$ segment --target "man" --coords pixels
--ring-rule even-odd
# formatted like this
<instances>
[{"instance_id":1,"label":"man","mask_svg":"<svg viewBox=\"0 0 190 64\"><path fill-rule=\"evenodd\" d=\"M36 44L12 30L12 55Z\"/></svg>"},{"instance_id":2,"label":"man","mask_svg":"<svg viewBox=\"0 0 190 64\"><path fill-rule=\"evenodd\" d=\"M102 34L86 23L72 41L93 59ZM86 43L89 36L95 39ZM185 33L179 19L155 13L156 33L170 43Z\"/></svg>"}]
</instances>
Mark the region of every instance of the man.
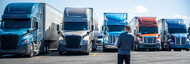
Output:
<instances>
[{"instance_id":1,"label":"man","mask_svg":"<svg viewBox=\"0 0 190 64\"><path fill-rule=\"evenodd\" d=\"M125 29L125 32L120 34L120 35L117 41L116 45L118 48L118 64L123 64L123 60L125 60L125 64L130 64L130 50L133 50L135 46L134 37L131 35L127 33L130 32L130 26L126 25L128 26L125 26L124 31Z\"/></svg>"}]
</instances>

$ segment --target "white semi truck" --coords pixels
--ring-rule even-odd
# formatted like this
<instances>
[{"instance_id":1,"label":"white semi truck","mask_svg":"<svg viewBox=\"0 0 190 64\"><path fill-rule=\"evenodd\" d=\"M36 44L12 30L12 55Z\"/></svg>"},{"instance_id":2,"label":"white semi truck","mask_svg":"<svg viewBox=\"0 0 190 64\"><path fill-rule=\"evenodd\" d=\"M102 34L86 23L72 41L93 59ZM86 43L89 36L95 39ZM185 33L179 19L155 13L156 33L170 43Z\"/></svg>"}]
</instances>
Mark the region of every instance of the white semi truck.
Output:
<instances>
[{"instance_id":1,"label":"white semi truck","mask_svg":"<svg viewBox=\"0 0 190 64\"><path fill-rule=\"evenodd\" d=\"M98 28L97 18L96 17L93 9L91 8L65 8L64 14L64 18L62 26L62 30L57 29L59 30L58 32L62 37L60 39L59 48L58 48L60 56L61 54L62 56L63 52L72 52L77 53L75 52L80 52L84 53L88 55L92 50L96 50L97 47L96 42L97 42Z\"/></svg>"}]
</instances>

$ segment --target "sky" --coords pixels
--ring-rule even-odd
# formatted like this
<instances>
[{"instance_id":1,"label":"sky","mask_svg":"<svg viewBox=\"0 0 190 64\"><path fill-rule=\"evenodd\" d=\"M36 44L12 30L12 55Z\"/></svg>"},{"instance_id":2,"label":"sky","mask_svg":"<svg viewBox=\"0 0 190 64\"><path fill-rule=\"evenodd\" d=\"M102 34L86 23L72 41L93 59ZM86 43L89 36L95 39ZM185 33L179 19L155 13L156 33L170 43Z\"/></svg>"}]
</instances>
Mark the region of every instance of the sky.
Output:
<instances>
[{"instance_id":1,"label":"sky","mask_svg":"<svg viewBox=\"0 0 190 64\"><path fill-rule=\"evenodd\" d=\"M0 0L0 20L1 18L1 17L7 4L17 2L29 2L46 3L52 6L62 12L64 11L65 7L73 7L82 8L89 7L93 8L95 12L98 19L99 28L101 25L102 27L104 17L103 14L103 13L108 12L128 13L128 22L130 22L135 16L142 17L157 17L157 20L164 18L181 18L185 21L188 26L190 22L190 0Z\"/></svg>"}]
</instances>

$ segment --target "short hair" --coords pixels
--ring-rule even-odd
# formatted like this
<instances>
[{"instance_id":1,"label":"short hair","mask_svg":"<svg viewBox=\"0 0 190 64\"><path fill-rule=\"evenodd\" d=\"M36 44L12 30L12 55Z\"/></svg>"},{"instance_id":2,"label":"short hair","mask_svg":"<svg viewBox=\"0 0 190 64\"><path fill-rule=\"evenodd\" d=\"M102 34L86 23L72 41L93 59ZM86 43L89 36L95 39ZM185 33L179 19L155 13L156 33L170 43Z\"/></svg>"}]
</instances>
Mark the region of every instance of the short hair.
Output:
<instances>
[{"instance_id":1,"label":"short hair","mask_svg":"<svg viewBox=\"0 0 190 64\"><path fill-rule=\"evenodd\" d=\"M130 30L130 26L128 24L127 26L126 24L125 29Z\"/></svg>"}]
</instances>

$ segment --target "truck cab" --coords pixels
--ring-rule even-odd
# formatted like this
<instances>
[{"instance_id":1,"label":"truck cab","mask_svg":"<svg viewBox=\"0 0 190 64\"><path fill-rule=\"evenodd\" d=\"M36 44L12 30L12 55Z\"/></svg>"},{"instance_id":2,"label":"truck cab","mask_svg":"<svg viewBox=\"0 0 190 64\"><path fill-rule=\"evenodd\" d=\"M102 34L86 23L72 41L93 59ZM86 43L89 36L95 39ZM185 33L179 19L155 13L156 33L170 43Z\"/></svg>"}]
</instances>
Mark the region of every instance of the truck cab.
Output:
<instances>
[{"instance_id":1,"label":"truck cab","mask_svg":"<svg viewBox=\"0 0 190 64\"><path fill-rule=\"evenodd\" d=\"M49 48L48 44L55 44L53 43L49 43L52 41L57 41L59 37L59 36L57 33L52 31L56 31L57 25L58 24L60 24L63 18L63 14L54 8L49 5L45 3L11 3L7 5L2 16L2 18L0 28L0 56L6 54L20 54L25 55L31 57L40 53L47 53L49 49ZM55 17L50 17L53 16Z\"/></svg>"},{"instance_id":2,"label":"truck cab","mask_svg":"<svg viewBox=\"0 0 190 64\"><path fill-rule=\"evenodd\" d=\"M65 8L64 15L64 20L62 25L62 29L59 34L61 34L59 35L63 37L60 38L59 49L59 54L62 55L64 51L65 52L80 53L84 53L88 55L92 50L96 50L96 44L98 35L97 30L98 30L97 27L97 23L96 18L93 12L93 9L91 8L67 8L69 7Z\"/></svg>"},{"instance_id":3,"label":"truck cab","mask_svg":"<svg viewBox=\"0 0 190 64\"><path fill-rule=\"evenodd\" d=\"M134 37L136 45L135 46L135 50L143 50L147 49L152 50L159 50L161 49L161 45L159 36L158 31L158 27L157 22L155 17L137 17L133 18L129 24L131 27L131 33Z\"/></svg>"},{"instance_id":4,"label":"truck cab","mask_svg":"<svg viewBox=\"0 0 190 64\"><path fill-rule=\"evenodd\" d=\"M159 27L159 32L161 40L162 45L162 49L164 50L168 50L171 51L172 49L176 51L181 51L179 50L183 49L187 51L189 51L190 44L189 42L187 30L186 25L183 19L162 19L158 21Z\"/></svg>"},{"instance_id":5,"label":"truck cab","mask_svg":"<svg viewBox=\"0 0 190 64\"><path fill-rule=\"evenodd\" d=\"M38 44L40 44L42 37L42 33L41 35L42 29L38 28L42 26L37 25L39 24L43 24L41 22L40 10L40 6L39 4L31 3L12 3L6 6L3 16L2 14L2 17L0 31L0 55L7 54L23 54L28 56L32 56L39 53L39 52L33 50L38 50L39 49Z\"/></svg>"},{"instance_id":6,"label":"truck cab","mask_svg":"<svg viewBox=\"0 0 190 64\"><path fill-rule=\"evenodd\" d=\"M127 26L127 13L104 13L104 24L102 28L103 28L103 32L104 36L102 37L104 37L103 42L103 51L106 51L110 49L117 49L117 46L116 48L115 43L120 34L124 32L124 28L126 24Z\"/></svg>"}]
</instances>

